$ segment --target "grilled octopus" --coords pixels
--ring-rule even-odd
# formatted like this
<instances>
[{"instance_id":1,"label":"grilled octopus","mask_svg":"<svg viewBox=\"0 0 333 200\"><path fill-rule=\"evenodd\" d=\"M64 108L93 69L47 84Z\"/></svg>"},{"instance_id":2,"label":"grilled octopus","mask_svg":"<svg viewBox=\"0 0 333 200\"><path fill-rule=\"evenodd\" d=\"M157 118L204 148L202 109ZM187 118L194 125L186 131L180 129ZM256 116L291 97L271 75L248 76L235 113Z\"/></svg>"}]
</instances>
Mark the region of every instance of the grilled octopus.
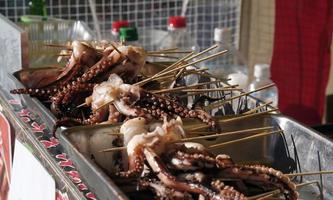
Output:
<instances>
[{"instance_id":1,"label":"grilled octopus","mask_svg":"<svg viewBox=\"0 0 333 200\"><path fill-rule=\"evenodd\" d=\"M234 163L228 155L220 154L216 156L206 150L204 146L199 143L187 142L182 142L181 139L185 137L185 133L182 127L182 123L180 118L169 121L165 119L163 124L155 125L150 132L144 118L137 118L126 121L121 128L121 132L125 138L124 144L127 148L128 164L128 170L117 173L116 176L126 178L131 178L136 177L141 188L147 188L153 191L158 199L193 199L200 196L206 199L224 199L228 200L235 199L243 200L248 198L243 194L247 193L246 186L250 185L260 187L264 192L276 189L278 189L285 195L286 199L296 200L298 197L295 184L285 175L279 171L265 166L257 165L241 165ZM230 185L222 179L234 179L242 183ZM144 168L148 168L151 172L144 172Z\"/></svg>"},{"instance_id":2,"label":"grilled octopus","mask_svg":"<svg viewBox=\"0 0 333 200\"><path fill-rule=\"evenodd\" d=\"M179 116L183 118L196 118L214 128L219 128L216 122L209 114L202 110L198 109L190 109L171 99L166 97L154 94L138 86L124 83L122 79L117 74L111 74L108 81L102 83L94 86L92 96L86 99L86 104L91 105L92 115L87 120L82 120L76 119L79 123L83 124L110 123L119 122L121 115L129 117L143 117L149 119L155 118L158 119L164 119L164 117L170 117Z\"/></svg>"}]
</instances>

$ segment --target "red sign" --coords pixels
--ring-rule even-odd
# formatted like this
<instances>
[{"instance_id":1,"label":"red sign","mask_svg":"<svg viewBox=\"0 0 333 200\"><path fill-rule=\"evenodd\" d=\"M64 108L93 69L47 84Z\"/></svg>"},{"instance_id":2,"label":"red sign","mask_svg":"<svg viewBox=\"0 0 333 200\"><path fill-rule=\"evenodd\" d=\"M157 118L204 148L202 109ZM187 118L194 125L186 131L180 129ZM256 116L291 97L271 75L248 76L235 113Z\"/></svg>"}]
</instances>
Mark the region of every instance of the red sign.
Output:
<instances>
[{"instance_id":1,"label":"red sign","mask_svg":"<svg viewBox=\"0 0 333 200\"><path fill-rule=\"evenodd\" d=\"M9 188L10 179L12 162L12 140L10 124L9 123L5 116L0 111L0 181L0 199L7 199Z\"/></svg>"}]
</instances>

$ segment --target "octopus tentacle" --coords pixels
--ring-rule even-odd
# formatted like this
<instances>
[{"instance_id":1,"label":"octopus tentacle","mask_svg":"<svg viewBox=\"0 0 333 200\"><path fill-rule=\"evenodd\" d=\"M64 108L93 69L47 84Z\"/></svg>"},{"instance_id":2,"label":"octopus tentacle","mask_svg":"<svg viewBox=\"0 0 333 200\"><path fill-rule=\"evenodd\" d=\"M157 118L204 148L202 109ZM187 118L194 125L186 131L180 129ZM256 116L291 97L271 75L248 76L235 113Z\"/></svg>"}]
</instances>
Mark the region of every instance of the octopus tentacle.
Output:
<instances>
[{"instance_id":1,"label":"octopus tentacle","mask_svg":"<svg viewBox=\"0 0 333 200\"><path fill-rule=\"evenodd\" d=\"M218 180L215 180L211 182L211 186L223 196L225 200L245 200L247 199L243 194L236 190L232 187L224 184L222 181Z\"/></svg>"},{"instance_id":2,"label":"octopus tentacle","mask_svg":"<svg viewBox=\"0 0 333 200\"><path fill-rule=\"evenodd\" d=\"M174 176L169 173L167 169L162 162L155 152L151 149L151 148L147 147L143 150L147 161L152 169L157 175L158 178L168 187L176 189L182 191L186 191L186 192L199 194L204 196L205 198L213 200L222 200L225 198L219 194L217 194L208 188L203 186L199 184L182 182L178 180Z\"/></svg>"},{"instance_id":3,"label":"octopus tentacle","mask_svg":"<svg viewBox=\"0 0 333 200\"><path fill-rule=\"evenodd\" d=\"M175 101L158 95L156 95L142 89L140 91L140 97L143 97L134 104L137 106L143 108L148 108L147 112L153 116L158 118L162 118L167 115L174 116L172 115L177 115L181 117L188 118L198 118L198 119L212 127L217 127L217 125L215 121L209 114L202 110L191 110Z\"/></svg>"},{"instance_id":4,"label":"octopus tentacle","mask_svg":"<svg viewBox=\"0 0 333 200\"><path fill-rule=\"evenodd\" d=\"M49 97L55 94L59 90L55 87L48 87L44 88L22 88L14 89L9 92L12 94L28 94L34 97L48 98Z\"/></svg>"},{"instance_id":5,"label":"octopus tentacle","mask_svg":"<svg viewBox=\"0 0 333 200\"><path fill-rule=\"evenodd\" d=\"M148 188L154 192L156 196L155 195L156 199L166 200L164 199L173 200L192 200L193 198L189 193L176 190L175 189L166 187L162 182L155 179L151 179L147 180L140 180L139 183L140 187L144 188Z\"/></svg>"},{"instance_id":6,"label":"octopus tentacle","mask_svg":"<svg viewBox=\"0 0 333 200\"><path fill-rule=\"evenodd\" d=\"M88 91L92 91L95 84L85 83L87 84L81 84L75 85L71 84L67 84L67 86L63 88L63 90L58 92L55 96L52 97L52 104L51 109L54 114L59 114L61 111L60 106L65 104L69 103L73 96L79 93Z\"/></svg>"},{"instance_id":7,"label":"octopus tentacle","mask_svg":"<svg viewBox=\"0 0 333 200\"><path fill-rule=\"evenodd\" d=\"M129 165L129 170L123 172L119 172L115 175L126 178L130 177L134 177L139 176L142 172L144 167L143 162L144 164L144 158L142 150L140 148L136 148L134 155L129 155L128 159Z\"/></svg>"},{"instance_id":8,"label":"octopus tentacle","mask_svg":"<svg viewBox=\"0 0 333 200\"><path fill-rule=\"evenodd\" d=\"M287 199L295 200L298 198L298 194L296 190L296 185L290 180L288 176L285 175L281 172L277 170L265 166L257 165L240 165L234 164L230 157L226 155L219 155L216 159L218 167L223 170L219 173L224 174L221 176L228 178L240 178L245 181L255 182L255 183L268 186L271 185L279 188L282 192L286 191L288 192L284 194L289 198Z\"/></svg>"}]
</instances>

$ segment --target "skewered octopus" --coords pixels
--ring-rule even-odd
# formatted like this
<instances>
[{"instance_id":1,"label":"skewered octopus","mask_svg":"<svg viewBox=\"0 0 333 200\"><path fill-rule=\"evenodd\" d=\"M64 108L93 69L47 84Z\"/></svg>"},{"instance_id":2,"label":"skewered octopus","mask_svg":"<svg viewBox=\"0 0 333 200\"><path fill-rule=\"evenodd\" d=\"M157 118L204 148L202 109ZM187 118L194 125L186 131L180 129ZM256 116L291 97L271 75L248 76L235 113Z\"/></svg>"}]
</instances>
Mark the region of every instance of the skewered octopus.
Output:
<instances>
[{"instance_id":1,"label":"skewered octopus","mask_svg":"<svg viewBox=\"0 0 333 200\"><path fill-rule=\"evenodd\" d=\"M117 74L127 82L131 82L138 77L137 76L141 69L145 65L146 57L146 52L141 47L127 46L116 44L107 47L102 51L96 49L87 43L75 41L72 44L72 54L65 68L58 73L52 79L40 81L31 88L14 89L10 93L19 94L29 94L33 96L39 97L44 100L49 100L52 102L51 106L51 110L56 116L61 117L64 115L71 114L71 109L81 101L88 95L90 95L95 85L107 80L110 74L114 73ZM81 99L77 99L78 96L83 98Z\"/></svg>"},{"instance_id":2,"label":"skewered octopus","mask_svg":"<svg viewBox=\"0 0 333 200\"><path fill-rule=\"evenodd\" d=\"M265 166L257 165L241 165L234 163L228 155L220 154L216 156L206 150L204 146L198 143L188 142L180 142L185 135L180 118L169 121L165 119L163 124L156 124L154 130L149 132L148 127L144 118L137 118L126 121L122 126L121 131L125 138L124 144L127 148L128 162L128 170L117 173L117 177L131 178L136 177L141 190L147 188L153 191L158 199L187 199L200 198L218 200L227 200L236 199L243 200L248 198L243 194L248 194L247 187L258 187L264 192L279 189L285 195L286 199L296 200L298 197L295 184L285 175L279 171Z\"/></svg>"},{"instance_id":3,"label":"skewered octopus","mask_svg":"<svg viewBox=\"0 0 333 200\"><path fill-rule=\"evenodd\" d=\"M45 68L45 70L34 70L33 72L29 71L23 71L23 78L21 75L20 80L27 88L14 89L10 93L17 94L29 94L32 96L39 97L43 99L48 99L55 94L72 81L83 74L87 69L94 65L97 61L101 59L102 54L100 53L90 45L88 43L76 41L73 41L71 44L72 53L65 67L63 68L49 69L51 68Z\"/></svg>"},{"instance_id":4,"label":"skewered octopus","mask_svg":"<svg viewBox=\"0 0 333 200\"><path fill-rule=\"evenodd\" d=\"M92 114L90 118L82 121L81 124L90 124L101 123L106 117L108 118L106 123L111 123L118 122L121 114L130 117L144 117L150 119L154 118L161 119L167 116L171 117L178 116L185 118L196 118L214 128L218 128L218 127L214 119L207 113L199 109L192 110L166 97L160 96L147 91L140 87L135 85L125 84L123 80L116 74L111 74L107 81L95 86L93 90L92 96L86 99L86 104L91 105L92 110ZM109 106L105 107L106 104L110 104Z\"/></svg>"}]
</instances>

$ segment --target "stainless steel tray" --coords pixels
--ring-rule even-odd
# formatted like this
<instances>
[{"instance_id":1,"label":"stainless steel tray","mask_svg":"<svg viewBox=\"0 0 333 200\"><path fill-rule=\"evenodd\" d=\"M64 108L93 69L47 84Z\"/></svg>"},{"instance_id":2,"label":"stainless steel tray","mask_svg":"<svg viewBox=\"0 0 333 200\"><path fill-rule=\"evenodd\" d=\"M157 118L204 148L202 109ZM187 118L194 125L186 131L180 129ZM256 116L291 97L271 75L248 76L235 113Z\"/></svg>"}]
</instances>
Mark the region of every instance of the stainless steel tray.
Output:
<instances>
[{"instance_id":1,"label":"stainless steel tray","mask_svg":"<svg viewBox=\"0 0 333 200\"><path fill-rule=\"evenodd\" d=\"M318 151L320 155L322 170L329 170L333 163L331 155L333 147L333 143L326 138L309 129L289 118L282 115L271 115L262 115L235 122L221 124L225 131L240 130L240 129L260 127L273 125L284 130L284 136L278 135L271 135L235 144L218 149L215 153L220 153L229 154L236 162L249 163L258 162L269 165L286 173L291 173L297 171L318 171ZM59 130L60 140L69 156L72 157L78 169L83 176L90 189L95 193L99 199L127 199L126 195L117 187L107 175L110 171L110 163L112 159L112 153L98 153L98 151L112 146L112 140L116 137L109 133L118 132L119 126L102 125L94 126L77 127ZM301 199L319 199L320 192L316 185L310 185L301 190ZM326 175L322 177L323 179L323 189L325 199L333 199L333 189L331 186L333 183L333 175ZM304 176L303 181L319 180L320 176ZM201 143L216 143L216 141L212 141L202 140ZM233 138L224 138L224 140L236 139L233 135ZM103 143L97 142L97 140L104 141Z\"/></svg>"}]
</instances>

